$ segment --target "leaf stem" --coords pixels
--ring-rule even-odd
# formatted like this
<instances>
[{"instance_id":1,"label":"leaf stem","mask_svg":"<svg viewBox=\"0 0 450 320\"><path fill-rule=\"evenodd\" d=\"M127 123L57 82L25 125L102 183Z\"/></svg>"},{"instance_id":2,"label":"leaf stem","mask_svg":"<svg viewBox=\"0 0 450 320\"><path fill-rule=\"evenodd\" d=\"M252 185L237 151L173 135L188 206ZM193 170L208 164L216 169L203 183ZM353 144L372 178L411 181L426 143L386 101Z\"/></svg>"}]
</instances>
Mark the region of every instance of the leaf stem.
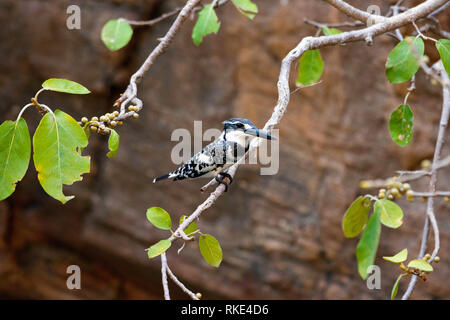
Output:
<instances>
[{"instance_id":1,"label":"leaf stem","mask_svg":"<svg viewBox=\"0 0 450 320\"><path fill-rule=\"evenodd\" d=\"M33 103L28 103L30 104L25 105L21 110L19 113L18 118L17 116L16 123L22 116L22 115L27 108L34 105Z\"/></svg>"}]
</instances>

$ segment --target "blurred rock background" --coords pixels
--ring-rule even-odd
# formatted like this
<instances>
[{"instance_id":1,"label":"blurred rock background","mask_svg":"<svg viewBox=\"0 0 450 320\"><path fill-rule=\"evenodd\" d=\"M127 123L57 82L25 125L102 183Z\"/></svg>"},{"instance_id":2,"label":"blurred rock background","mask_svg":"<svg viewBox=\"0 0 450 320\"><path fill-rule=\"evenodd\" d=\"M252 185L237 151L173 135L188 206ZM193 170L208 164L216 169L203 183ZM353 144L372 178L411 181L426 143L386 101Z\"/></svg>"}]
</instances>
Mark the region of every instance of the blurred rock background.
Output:
<instances>
[{"instance_id":1,"label":"blurred rock background","mask_svg":"<svg viewBox=\"0 0 450 320\"><path fill-rule=\"evenodd\" d=\"M340 22L348 19L321 1L305 0L255 0L261 10L253 22L240 15L230 3L217 10L222 25L218 35L206 37L200 47L194 46L191 39L193 20L186 23L167 52L156 63L139 86L139 96L145 103L139 120L129 120L119 131L121 138L118 155L112 160L107 159L107 138L93 135L87 152L92 156L92 171L83 181L64 189L77 197L64 205L46 195L39 185L33 163L12 197L0 203L0 298L78 299L162 299L160 259L148 260L145 249L166 235L150 225L145 216L147 207L160 206L170 212L174 220L193 211L208 195L198 192L205 181L191 181L152 183L152 178L172 170L170 133L177 128L193 129L193 120L203 120L203 128L220 128L220 121L233 116L248 118L261 127L270 115L277 99L276 84L281 60L301 38L317 31L302 21L304 17L323 22ZM202 231L216 236L222 245L225 258L218 270L203 262L196 243L189 243L179 256L176 252L181 243L177 242L168 253L169 266L185 284L208 299L386 299L399 272L398 268L380 258L408 247L411 257L417 256L426 207L419 200L412 204L398 200L405 212L404 225L396 231L383 227L376 263L382 268L382 290L369 290L358 274L354 252L358 239L345 239L341 230L341 219L348 205L360 194L359 183L362 179L387 178L400 169L419 169L421 161L432 157L441 107L441 92L419 73L416 90L408 100L416 117L413 142L406 148L397 147L389 137L387 122L390 112L402 102L408 85L390 85L384 75L385 60L395 41L386 35L376 38L372 47L357 43L320 50L326 65L322 84L294 92L289 107L280 127L280 170L276 176L260 176L258 165L241 166L229 192L202 216L198 224ZM55 93L42 93L40 100L53 108L61 108L76 118L96 116L111 111L113 102L126 87L128 80L170 25L168 20L152 28L136 27L131 44L117 52L110 53L100 40L101 28L108 19L121 17L148 20L183 4L184 0L130 0L126 1L76 0L0 0L0 81L1 121L14 118L47 78L60 77L80 82L94 92L88 96L73 96ZM413 298L450 298L448 258L450 229L448 204L438 200L436 210L441 232L441 261L426 283L419 282ZM66 268L72 264L80 265L82 273L82 290L68 290ZM66 9L71 3L81 6L82 30L68 30ZM390 1L349 1L362 9L376 3L386 12ZM440 171L439 189L450 189L449 169ZM25 115L32 132L36 128L40 116L30 109ZM173 298L187 298L177 287L171 286ZM437 60L436 50L431 46L426 49L431 61ZM413 184L415 190L426 190L426 180ZM400 293L407 287L405 280L400 286Z\"/></svg>"}]
</instances>

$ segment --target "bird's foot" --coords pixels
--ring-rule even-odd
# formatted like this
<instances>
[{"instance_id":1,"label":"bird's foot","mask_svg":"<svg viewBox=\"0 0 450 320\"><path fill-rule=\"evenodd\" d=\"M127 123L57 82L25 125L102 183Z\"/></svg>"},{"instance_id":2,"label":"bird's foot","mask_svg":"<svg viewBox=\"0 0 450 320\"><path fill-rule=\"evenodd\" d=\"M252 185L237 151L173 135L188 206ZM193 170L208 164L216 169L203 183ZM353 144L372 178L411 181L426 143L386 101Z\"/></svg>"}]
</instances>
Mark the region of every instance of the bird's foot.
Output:
<instances>
[{"instance_id":1,"label":"bird's foot","mask_svg":"<svg viewBox=\"0 0 450 320\"><path fill-rule=\"evenodd\" d=\"M218 174L221 175L223 177L224 177L228 178L230 182L228 183L231 185L233 181L233 179L231 175L226 172L222 172Z\"/></svg>"},{"instance_id":2,"label":"bird's foot","mask_svg":"<svg viewBox=\"0 0 450 320\"><path fill-rule=\"evenodd\" d=\"M215 178L215 179L219 184L223 184L225 187L225 192L229 191L228 190L228 183L225 182L222 177L219 176L221 175L217 175Z\"/></svg>"}]
</instances>

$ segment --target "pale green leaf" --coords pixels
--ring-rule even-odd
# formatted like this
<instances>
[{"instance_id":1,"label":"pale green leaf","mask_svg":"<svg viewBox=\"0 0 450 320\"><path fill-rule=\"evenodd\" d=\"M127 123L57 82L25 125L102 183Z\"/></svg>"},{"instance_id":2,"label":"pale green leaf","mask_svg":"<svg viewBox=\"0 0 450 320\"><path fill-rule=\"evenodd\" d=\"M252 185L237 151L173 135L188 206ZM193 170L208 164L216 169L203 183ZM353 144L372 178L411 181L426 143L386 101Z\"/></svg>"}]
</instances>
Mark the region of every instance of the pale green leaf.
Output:
<instances>
[{"instance_id":1,"label":"pale green leaf","mask_svg":"<svg viewBox=\"0 0 450 320\"><path fill-rule=\"evenodd\" d=\"M398 290L399 283L401 279L404 275L405 274L400 274L396 280L392 289L391 294L391 300L394 300L397 294Z\"/></svg>"},{"instance_id":2,"label":"pale green leaf","mask_svg":"<svg viewBox=\"0 0 450 320\"><path fill-rule=\"evenodd\" d=\"M220 27L220 23L212 5L213 4L207 4L199 13L198 18L196 23L193 29L192 36L194 44L198 46L202 41L204 36L213 33L217 34Z\"/></svg>"},{"instance_id":3,"label":"pale green leaf","mask_svg":"<svg viewBox=\"0 0 450 320\"><path fill-rule=\"evenodd\" d=\"M382 199L375 202L375 209L379 208L381 213L381 223L388 227L396 229L402 225L403 221L403 213L401 208L395 203L391 201L386 199Z\"/></svg>"},{"instance_id":4,"label":"pale green leaf","mask_svg":"<svg viewBox=\"0 0 450 320\"><path fill-rule=\"evenodd\" d=\"M108 146L110 150L107 154L108 159L109 158L113 158L117 154L119 146L119 135L115 130L111 129L111 131L108 142Z\"/></svg>"},{"instance_id":5,"label":"pale green leaf","mask_svg":"<svg viewBox=\"0 0 450 320\"><path fill-rule=\"evenodd\" d=\"M358 243L356 249L356 254L358 265L358 271L360 275L363 279L367 278L368 274L367 270L369 266L373 265L374 263L379 241L381 230L381 224L380 222L381 210L376 208L371 215L364 231L359 242Z\"/></svg>"},{"instance_id":6,"label":"pale green leaf","mask_svg":"<svg viewBox=\"0 0 450 320\"><path fill-rule=\"evenodd\" d=\"M331 36L329 35L334 35L342 33L342 31L338 29L334 28L322 27L322 32L323 30L324 35Z\"/></svg>"},{"instance_id":7,"label":"pale green leaf","mask_svg":"<svg viewBox=\"0 0 450 320\"><path fill-rule=\"evenodd\" d=\"M200 235L199 241L199 245L200 251L203 257L207 263L215 267L219 267L222 260L222 250L218 241L212 236L208 234Z\"/></svg>"},{"instance_id":8,"label":"pale green leaf","mask_svg":"<svg viewBox=\"0 0 450 320\"><path fill-rule=\"evenodd\" d=\"M407 249L403 249L402 251L393 256L384 256L383 259L395 263L399 263L403 262L407 260L408 252L408 250Z\"/></svg>"},{"instance_id":9,"label":"pale green leaf","mask_svg":"<svg viewBox=\"0 0 450 320\"><path fill-rule=\"evenodd\" d=\"M154 207L147 209L146 215L148 220L156 227L163 230L169 230L172 226L172 222L169 213L163 209L159 207Z\"/></svg>"},{"instance_id":10,"label":"pale green leaf","mask_svg":"<svg viewBox=\"0 0 450 320\"><path fill-rule=\"evenodd\" d=\"M318 49L314 50L309 50L304 53L301 57L299 61L298 73L298 77L296 82L297 86L303 87L304 86L308 86L313 84L317 82L320 78L323 72L324 67L324 63L321 57L320 53Z\"/></svg>"},{"instance_id":11,"label":"pale green leaf","mask_svg":"<svg viewBox=\"0 0 450 320\"><path fill-rule=\"evenodd\" d=\"M440 55L442 62L447 73L448 74L450 75L450 40L446 39L441 39L436 43L436 47Z\"/></svg>"},{"instance_id":12,"label":"pale green leaf","mask_svg":"<svg viewBox=\"0 0 450 320\"><path fill-rule=\"evenodd\" d=\"M415 55L419 56L423 56L424 52L424 41L420 38L408 37L403 40L395 46L395 47L389 54L386 65L386 76L391 83L402 83L410 80L419 69L419 64ZM413 47L415 51L413 55Z\"/></svg>"},{"instance_id":13,"label":"pale green leaf","mask_svg":"<svg viewBox=\"0 0 450 320\"><path fill-rule=\"evenodd\" d=\"M232 0L233 3L240 13L244 15L250 19L253 19L258 12L258 8L257 5L250 0Z\"/></svg>"},{"instance_id":14,"label":"pale green leaf","mask_svg":"<svg viewBox=\"0 0 450 320\"><path fill-rule=\"evenodd\" d=\"M413 268L418 269L422 271L426 271L429 272L433 271L433 268L427 261L418 259L417 260L413 260L409 262L407 267L409 268Z\"/></svg>"},{"instance_id":15,"label":"pale green leaf","mask_svg":"<svg viewBox=\"0 0 450 320\"><path fill-rule=\"evenodd\" d=\"M17 121L6 121L1 124L0 129L0 201L10 196L15 191L16 183L20 181L24 176L28 168L31 152L31 144L30 137L27 125L24 119L22 117Z\"/></svg>"},{"instance_id":16,"label":"pale green leaf","mask_svg":"<svg viewBox=\"0 0 450 320\"><path fill-rule=\"evenodd\" d=\"M196 223L194 222L193 222L189 224L187 228L185 228L184 232L187 236L188 235L196 231L197 229ZM180 225L184 222L187 217L187 216L184 215L180 217L179 224Z\"/></svg>"},{"instance_id":17,"label":"pale green leaf","mask_svg":"<svg viewBox=\"0 0 450 320\"><path fill-rule=\"evenodd\" d=\"M345 237L350 238L356 237L358 235L362 232L367 222L368 218L368 214L371 207L369 198L360 196L355 200L347 210L345 214L342 222L342 226L344 233Z\"/></svg>"},{"instance_id":18,"label":"pale green leaf","mask_svg":"<svg viewBox=\"0 0 450 320\"><path fill-rule=\"evenodd\" d=\"M63 193L63 185L71 185L73 182L82 180L81 175L90 171L90 157L86 156L82 156L77 152L77 148L85 147L88 143L87 138L81 126L69 115L59 110L55 110L55 119L51 113L47 113L42 119L33 137L33 149L34 153L33 158L36 169L38 173L38 178L44 190L52 197L64 203L73 198L75 196L65 196Z\"/></svg>"},{"instance_id":19,"label":"pale green leaf","mask_svg":"<svg viewBox=\"0 0 450 320\"><path fill-rule=\"evenodd\" d=\"M171 247L171 241L164 239L165 240L161 240L157 243L151 246L148 250L148 256L150 259L156 257L160 255L166 251Z\"/></svg>"},{"instance_id":20,"label":"pale green leaf","mask_svg":"<svg viewBox=\"0 0 450 320\"><path fill-rule=\"evenodd\" d=\"M101 38L104 43L109 50L114 51L118 50L126 46L131 39L133 34L133 30L131 26L125 21L121 19L112 19L107 22L104 26L101 33Z\"/></svg>"},{"instance_id":21,"label":"pale green leaf","mask_svg":"<svg viewBox=\"0 0 450 320\"><path fill-rule=\"evenodd\" d=\"M414 117L409 105L401 105L391 113L389 121L389 129L392 140L400 146L402 147L407 146L411 142L413 135L413 123Z\"/></svg>"},{"instance_id":22,"label":"pale green leaf","mask_svg":"<svg viewBox=\"0 0 450 320\"><path fill-rule=\"evenodd\" d=\"M44 89L52 91L68 93L73 94L89 94L90 92L89 90L82 85L76 82L70 80L53 78L45 81L42 85Z\"/></svg>"}]
</instances>

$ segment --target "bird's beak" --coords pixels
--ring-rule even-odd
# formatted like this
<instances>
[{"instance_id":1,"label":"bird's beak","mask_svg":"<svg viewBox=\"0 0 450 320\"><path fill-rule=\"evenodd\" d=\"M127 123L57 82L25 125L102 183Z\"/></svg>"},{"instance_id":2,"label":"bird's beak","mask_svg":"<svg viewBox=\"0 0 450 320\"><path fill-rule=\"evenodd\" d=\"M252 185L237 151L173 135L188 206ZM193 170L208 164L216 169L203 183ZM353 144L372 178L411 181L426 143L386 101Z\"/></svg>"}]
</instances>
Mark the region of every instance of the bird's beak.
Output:
<instances>
[{"instance_id":1,"label":"bird's beak","mask_svg":"<svg viewBox=\"0 0 450 320\"><path fill-rule=\"evenodd\" d=\"M250 135L262 138L269 140L277 140L276 138L272 136L267 132L263 130L256 128L245 129L245 133Z\"/></svg>"}]
</instances>

